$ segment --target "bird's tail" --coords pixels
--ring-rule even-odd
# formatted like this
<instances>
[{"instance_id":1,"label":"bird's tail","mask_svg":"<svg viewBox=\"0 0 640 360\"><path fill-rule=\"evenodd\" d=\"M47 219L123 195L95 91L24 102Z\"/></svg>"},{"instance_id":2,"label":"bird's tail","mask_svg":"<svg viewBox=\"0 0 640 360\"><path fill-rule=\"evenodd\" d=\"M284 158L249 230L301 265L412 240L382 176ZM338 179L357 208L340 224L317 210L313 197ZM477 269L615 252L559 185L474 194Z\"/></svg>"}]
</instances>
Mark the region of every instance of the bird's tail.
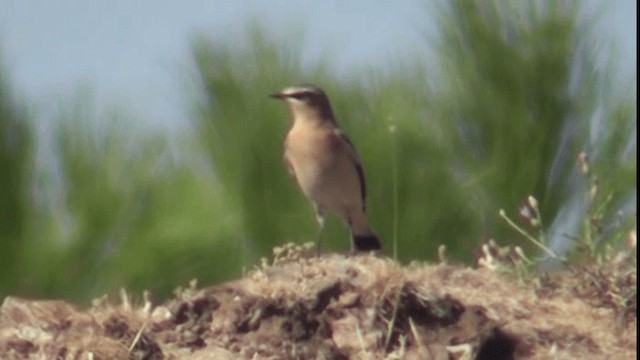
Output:
<instances>
[{"instance_id":1,"label":"bird's tail","mask_svg":"<svg viewBox=\"0 0 640 360\"><path fill-rule=\"evenodd\" d=\"M356 251L360 252L365 251L372 251L381 249L381 243L378 237L374 233L370 233L366 235L357 235L353 234L352 239L353 245Z\"/></svg>"}]
</instances>

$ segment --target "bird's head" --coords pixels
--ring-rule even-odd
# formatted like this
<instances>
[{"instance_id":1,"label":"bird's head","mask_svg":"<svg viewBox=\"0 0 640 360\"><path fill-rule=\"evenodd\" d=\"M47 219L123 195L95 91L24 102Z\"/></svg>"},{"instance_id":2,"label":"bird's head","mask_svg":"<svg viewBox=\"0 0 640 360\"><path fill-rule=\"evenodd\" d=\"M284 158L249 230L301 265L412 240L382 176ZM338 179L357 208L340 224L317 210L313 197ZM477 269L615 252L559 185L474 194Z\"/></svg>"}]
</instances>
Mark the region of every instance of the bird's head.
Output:
<instances>
[{"instance_id":1,"label":"bird's head","mask_svg":"<svg viewBox=\"0 0 640 360\"><path fill-rule=\"evenodd\" d=\"M291 86L286 88L280 92L269 95L273 98L283 100L288 104L289 108L294 116L307 114L316 113L322 116L331 118L333 117L331 107L328 98L322 89L316 86L305 84L306 85Z\"/></svg>"}]
</instances>

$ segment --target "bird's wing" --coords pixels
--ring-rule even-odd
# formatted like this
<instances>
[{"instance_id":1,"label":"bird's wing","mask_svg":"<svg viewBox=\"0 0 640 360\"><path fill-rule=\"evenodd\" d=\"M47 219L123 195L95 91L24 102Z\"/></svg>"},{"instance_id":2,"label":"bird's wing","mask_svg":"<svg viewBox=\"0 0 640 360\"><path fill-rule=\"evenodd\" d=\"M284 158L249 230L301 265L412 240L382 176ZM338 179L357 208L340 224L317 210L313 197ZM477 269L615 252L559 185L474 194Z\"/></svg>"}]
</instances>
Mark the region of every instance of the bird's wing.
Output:
<instances>
[{"instance_id":1,"label":"bird's wing","mask_svg":"<svg viewBox=\"0 0 640 360\"><path fill-rule=\"evenodd\" d=\"M364 171L361 162L353 144L346 134L340 129L336 128L334 132L343 143L346 144L346 149L349 156L356 170L358 177L360 186L361 196L364 211L366 207L366 187Z\"/></svg>"}]
</instances>

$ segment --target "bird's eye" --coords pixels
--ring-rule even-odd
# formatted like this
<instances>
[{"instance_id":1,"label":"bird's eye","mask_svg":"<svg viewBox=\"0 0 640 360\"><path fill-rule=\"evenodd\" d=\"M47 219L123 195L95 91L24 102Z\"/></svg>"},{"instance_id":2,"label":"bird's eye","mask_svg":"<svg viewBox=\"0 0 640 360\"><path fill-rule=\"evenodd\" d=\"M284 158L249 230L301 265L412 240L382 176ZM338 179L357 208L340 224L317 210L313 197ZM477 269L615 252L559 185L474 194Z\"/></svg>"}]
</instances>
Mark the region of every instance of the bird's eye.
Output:
<instances>
[{"instance_id":1,"label":"bird's eye","mask_svg":"<svg viewBox=\"0 0 640 360\"><path fill-rule=\"evenodd\" d=\"M307 95L306 93L295 93L297 94L292 94L291 96L296 99L301 100L303 100L309 97Z\"/></svg>"}]
</instances>

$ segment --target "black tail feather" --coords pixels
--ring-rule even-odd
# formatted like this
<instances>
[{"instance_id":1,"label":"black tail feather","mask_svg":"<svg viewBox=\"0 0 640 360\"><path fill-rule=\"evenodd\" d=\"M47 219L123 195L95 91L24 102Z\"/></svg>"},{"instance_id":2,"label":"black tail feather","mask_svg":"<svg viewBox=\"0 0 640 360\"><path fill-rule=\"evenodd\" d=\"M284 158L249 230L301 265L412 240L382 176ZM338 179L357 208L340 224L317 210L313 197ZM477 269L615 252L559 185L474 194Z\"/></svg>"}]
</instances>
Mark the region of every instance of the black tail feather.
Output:
<instances>
[{"instance_id":1,"label":"black tail feather","mask_svg":"<svg viewBox=\"0 0 640 360\"><path fill-rule=\"evenodd\" d=\"M356 251L372 251L381 249L381 243L378 237L374 234L370 234L366 235L353 235L352 239L354 247Z\"/></svg>"}]
</instances>

